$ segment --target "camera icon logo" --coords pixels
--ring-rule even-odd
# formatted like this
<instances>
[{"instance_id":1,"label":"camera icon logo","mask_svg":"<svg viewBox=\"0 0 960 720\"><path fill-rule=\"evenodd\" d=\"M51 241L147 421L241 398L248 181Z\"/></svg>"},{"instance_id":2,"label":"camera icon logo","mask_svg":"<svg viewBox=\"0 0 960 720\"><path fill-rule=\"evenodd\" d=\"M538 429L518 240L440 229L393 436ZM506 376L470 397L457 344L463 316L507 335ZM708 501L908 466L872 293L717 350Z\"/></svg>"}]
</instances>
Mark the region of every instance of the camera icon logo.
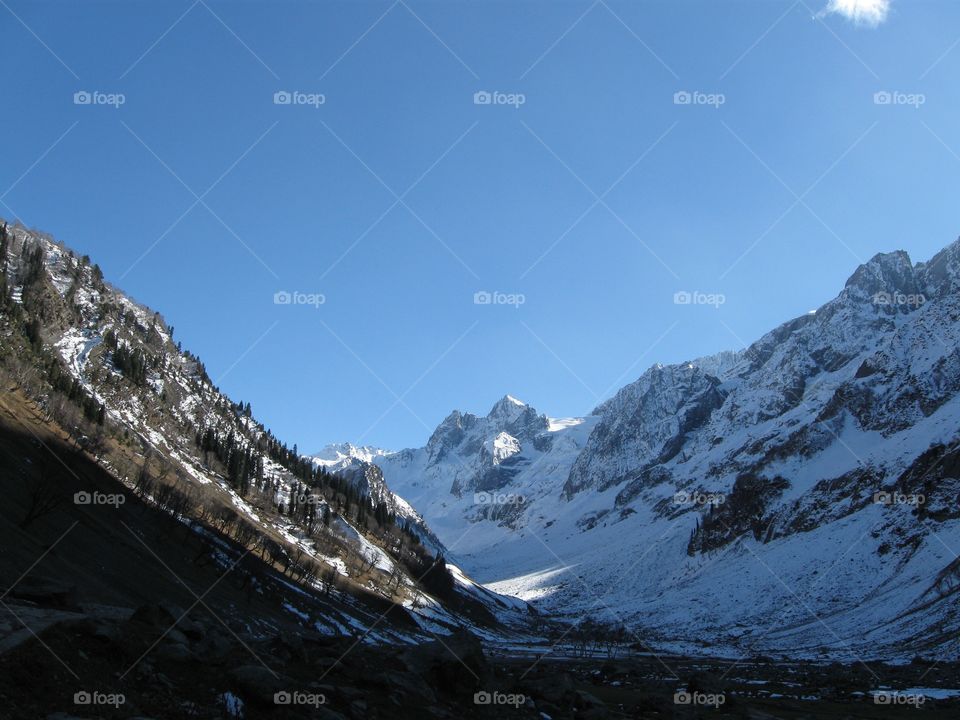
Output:
<instances>
[{"instance_id":1,"label":"camera icon logo","mask_svg":"<svg viewBox=\"0 0 960 720\"><path fill-rule=\"evenodd\" d=\"M292 293L285 291L279 291L274 294L274 304L279 305L288 305L292 303Z\"/></svg>"},{"instance_id":2,"label":"camera icon logo","mask_svg":"<svg viewBox=\"0 0 960 720\"><path fill-rule=\"evenodd\" d=\"M688 692L682 691L674 694L673 700L675 705L688 705L692 704L693 698L692 694Z\"/></svg>"},{"instance_id":3,"label":"camera icon logo","mask_svg":"<svg viewBox=\"0 0 960 720\"><path fill-rule=\"evenodd\" d=\"M92 103L92 96L90 92L86 91L76 91L73 96L73 100L74 104L79 105L88 105Z\"/></svg>"},{"instance_id":4,"label":"camera icon logo","mask_svg":"<svg viewBox=\"0 0 960 720\"><path fill-rule=\"evenodd\" d=\"M92 695L87 691L79 691L74 694L73 700L75 705L90 705L92 702Z\"/></svg>"},{"instance_id":5,"label":"camera icon logo","mask_svg":"<svg viewBox=\"0 0 960 720\"><path fill-rule=\"evenodd\" d=\"M276 91L273 96L273 103L276 105L287 105L291 104L292 100L292 94L287 91Z\"/></svg>"},{"instance_id":6,"label":"camera icon logo","mask_svg":"<svg viewBox=\"0 0 960 720\"><path fill-rule=\"evenodd\" d=\"M673 298L674 304L681 305L688 305L692 303L692 294L687 291L679 291L674 294Z\"/></svg>"},{"instance_id":7,"label":"camera icon logo","mask_svg":"<svg viewBox=\"0 0 960 720\"><path fill-rule=\"evenodd\" d=\"M73 498L74 504L79 505L88 505L92 504L93 500L92 496L89 492L85 491L80 491L75 493Z\"/></svg>"},{"instance_id":8,"label":"camera icon logo","mask_svg":"<svg viewBox=\"0 0 960 720\"><path fill-rule=\"evenodd\" d=\"M474 304L481 305L487 305L492 304L493 298L492 293L485 291L479 291L474 293Z\"/></svg>"},{"instance_id":9,"label":"camera icon logo","mask_svg":"<svg viewBox=\"0 0 960 720\"><path fill-rule=\"evenodd\" d=\"M490 692L484 691L480 691L474 694L474 704L479 705L490 705L492 702L492 696Z\"/></svg>"},{"instance_id":10,"label":"camera icon logo","mask_svg":"<svg viewBox=\"0 0 960 720\"><path fill-rule=\"evenodd\" d=\"M892 104L893 100L893 96L891 92L887 91L879 91L874 94L874 103L878 105L888 105Z\"/></svg>"},{"instance_id":11,"label":"camera icon logo","mask_svg":"<svg viewBox=\"0 0 960 720\"><path fill-rule=\"evenodd\" d=\"M492 94L487 91L476 91L473 96L473 101L475 105L488 105L492 104Z\"/></svg>"},{"instance_id":12,"label":"camera icon logo","mask_svg":"<svg viewBox=\"0 0 960 720\"><path fill-rule=\"evenodd\" d=\"M686 91L676 91L673 96L673 101L675 105L688 105L692 103L692 96L690 92Z\"/></svg>"},{"instance_id":13,"label":"camera icon logo","mask_svg":"<svg viewBox=\"0 0 960 720\"><path fill-rule=\"evenodd\" d=\"M277 705L290 705L293 699L291 693L284 691L280 691L274 694L274 703Z\"/></svg>"}]
</instances>

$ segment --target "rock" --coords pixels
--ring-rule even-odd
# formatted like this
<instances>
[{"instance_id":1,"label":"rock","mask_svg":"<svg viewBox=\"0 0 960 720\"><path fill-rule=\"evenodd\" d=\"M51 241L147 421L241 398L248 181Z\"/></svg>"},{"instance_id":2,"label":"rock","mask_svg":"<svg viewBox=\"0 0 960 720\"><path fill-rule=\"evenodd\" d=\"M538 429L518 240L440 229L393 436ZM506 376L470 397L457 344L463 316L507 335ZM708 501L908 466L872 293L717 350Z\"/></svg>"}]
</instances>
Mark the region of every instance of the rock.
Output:
<instances>
[{"instance_id":1,"label":"rock","mask_svg":"<svg viewBox=\"0 0 960 720\"><path fill-rule=\"evenodd\" d=\"M524 686L525 694L545 700L552 705L559 706L566 704L567 697L573 692L574 685L572 677L567 673L560 673L548 675L527 681Z\"/></svg>"},{"instance_id":2,"label":"rock","mask_svg":"<svg viewBox=\"0 0 960 720\"><path fill-rule=\"evenodd\" d=\"M76 586L64 584L48 578L25 578L12 588L7 591L8 596L21 600L32 602L42 607L67 608L76 607Z\"/></svg>"},{"instance_id":3,"label":"rock","mask_svg":"<svg viewBox=\"0 0 960 720\"><path fill-rule=\"evenodd\" d=\"M598 707L603 708L605 707L603 702L591 694L580 690L574 692L574 698L573 703L575 708L579 710L593 709Z\"/></svg>"},{"instance_id":4,"label":"rock","mask_svg":"<svg viewBox=\"0 0 960 720\"><path fill-rule=\"evenodd\" d=\"M122 632L118 624L109 622L100 622L95 625L91 634L95 639L113 644L119 643L122 639Z\"/></svg>"},{"instance_id":5,"label":"rock","mask_svg":"<svg viewBox=\"0 0 960 720\"><path fill-rule=\"evenodd\" d=\"M157 683L169 689L173 689L175 686L173 682L165 675L161 673L156 673L154 677Z\"/></svg>"},{"instance_id":6,"label":"rock","mask_svg":"<svg viewBox=\"0 0 960 720\"><path fill-rule=\"evenodd\" d=\"M189 648L185 644L177 642L163 642L153 650L153 654L158 660L170 662L182 663L195 661L196 657Z\"/></svg>"},{"instance_id":7,"label":"rock","mask_svg":"<svg viewBox=\"0 0 960 720\"><path fill-rule=\"evenodd\" d=\"M200 641L206 636L206 630L202 624L188 617L184 617L178 624L177 627L190 641Z\"/></svg>"},{"instance_id":8,"label":"rock","mask_svg":"<svg viewBox=\"0 0 960 720\"><path fill-rule=\"evenodd\" d=\"M291 683L283 676L260 665L246 665L229 670L228 675L238 688L242 696L252 702L265 706L274 706L274 695L278 692L289 689Z\"/></svg>"},{"instance_id":9,"label":"rock","mask_svg":"<svg viewBox=\"0 0 960 720\"><path fill-rule=\"evenodd\" d=\"M159 629L164 631L173 626L181 614L167 604L149 604L138 607L131 617L129 621L151 628Z\"/></svg>"},{"instance_id":10,"label":"rock","mask_svg":"<svg viewBox=\"0 0 960 720\"><path fill-rule=\"evenodd\" d=\"M308 657L303 640L299 636L286 632L280 632L273 639L270 646L271 652L279 659L285 663L293 661L300 663L307 663Z\"/></svg>"},{"instance_id":11,"label":"rock","mask_svg":"<svg viewBox=\"0 0 960 720\"><path fill-rule=\"evenodd\" d=\"M203 663L216 665L224 663L234 649L234 644L230 639L219 633L215 633L205 636L201 641L194 644L193 650L198 659Z\"/></svg>"},{"instance_id":12,"label":"rock","mask_svg":"<svg viewBox=\"0 0 960 720\"><path fill-rule=\"evenodd\" d=\"M63 627L77 633L111 645L119 644L123 638L122 630L117 622L86 617L64 623Z\"/></svg>"},{"instance_id":13,"label":"rock","mask_svg":"<svg viewBox=\"0 0 960 720\"><path fill-rule=\"evenodd\" d=\"M413 647L403 653L402 659L408 669L418 675L434 688L460 699L472 696L476 690L491 686L491 672L484 656L481 642L477 637L465 630L449 636Z\"/></svg>"},{"instance_id":14,"label":"rock","mask_svg":"<svg viewBox=\"0 0 960 720\"><path fill-rule=\"evenodd\" d=\"M436 694L429 685L413 674L397 671L388 670L378 673L369 679L370 686L383 689L383 694L392 698L403 698L402 706L412 705L422 707L433 705L437 702Z\"/></svg>"},{"instance_id":15,"label":"rock","mask_svg":"<svg viewBox=\"0 0 960 720\"><path fill-rule=\"evenodd\" d=\"M167 632L162 641L167 643L187 645L189 642L186 635L175 627Z\"/></svg>"}]
</instances>

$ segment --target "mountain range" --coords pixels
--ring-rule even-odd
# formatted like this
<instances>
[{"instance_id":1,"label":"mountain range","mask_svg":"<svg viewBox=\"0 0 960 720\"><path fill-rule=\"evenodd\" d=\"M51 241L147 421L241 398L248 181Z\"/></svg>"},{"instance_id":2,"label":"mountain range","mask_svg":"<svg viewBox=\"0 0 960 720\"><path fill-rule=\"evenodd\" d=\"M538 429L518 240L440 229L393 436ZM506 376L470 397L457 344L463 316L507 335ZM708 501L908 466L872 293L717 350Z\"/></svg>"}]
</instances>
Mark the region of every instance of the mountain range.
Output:
<instances>
[{"instance_id":1,"label":"mountain range","mask_svg":"<svg viewBox=\"0 0 960 720\"><path fill-rule=\"evenodd\" d=\"M422 447L394 452L345 445L323 451L319 459L332 469L376 465L391 491L413 505L460 565L489 588L533 602L540 609L575 622L585 615L628 625L645 644L687 652L777 654L815 658L908 657L927 651L957 653L960 522L960 246L957 240L927 262L913 263L904 251L880 254L856 269L838 295L814 311L788 321L744 348L673 365L655 365L582 418L551 418L507 394L484 416L453 410Z\"/></svg>"},{"instance_id":2,"label":"mountain range","mask_svg":"<svg viewBox=\"0 0 960 720\"><path fill-rule=\"evenodd\" d=\"M639 646L681 653L759 655L855 660L957 653L960 516L960 240L927 262L913 263L904 251L878 255L857 269L835 299L774 329L747 347L673 365L655 365L582 418L553 418L506 394L485 415L453 410L422 447L395 451L339 443L307 458L290 449L257 420L250 405L227 398L211 381L200 359L180 347L164 318L106 283L98 267L42 233L2 224L4 378L130 490L203 533L217 527L313 592L341 595L342 603L311 623L316 630L363 632L367 625L356 598L394 603L406 616L378 627L371 639L394 640L466 627L489 638L534 634L542 617L576 626L584 618L627 628ZM295 595L283 600L298 618Z\"/></svg>"}]
</instances>

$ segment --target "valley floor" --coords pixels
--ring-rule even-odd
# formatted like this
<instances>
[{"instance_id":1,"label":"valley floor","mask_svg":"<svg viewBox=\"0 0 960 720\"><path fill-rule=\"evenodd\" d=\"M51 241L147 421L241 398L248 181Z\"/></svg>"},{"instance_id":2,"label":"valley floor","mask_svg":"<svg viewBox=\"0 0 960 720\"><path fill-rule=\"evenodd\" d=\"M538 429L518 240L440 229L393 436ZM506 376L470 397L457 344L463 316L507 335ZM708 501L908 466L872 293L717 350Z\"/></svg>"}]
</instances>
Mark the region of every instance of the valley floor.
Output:
<instances>
[{"instance_id":1,"label":"valley floor","mask_svg":"<svg viewBox=\"0 0 960 720\"><path fill-rule=\"evenodd\" d=\"M659 718L725 717L758 719L857 718L880 720L915 717L956 718L960 709L960 669L955 663L934 665L919 663L901 667L821 665L642 656L616 658L546 658L488 653L485 660L469 638L448 639L449 649L438 643L412 649L361 646L351 651L349 641L283 635L248 649L266 657L277 678L251 660L246 650L202 620L190 622L190 631L218 641L191 640L189 655L180 656L164 643L134 674L117 680L116 657L139 652L169 619L162 610L143 608L127 621L62 621L10 652L0 652L0 697L6 718L69 720L93 718L248 718L323 718L327 720L373 718ZM74 693L79 685L102 698L124 697L121 705L77 706ZM874 699L874 673L903 693ZM276 705L276 695L293 686L306 688L291 695L308 704ZM21 605L10 607L31 623L41 614ZM73 667L83 678L82 685L70 675ZM477 690L476 673L485 689Z\"/></svg>"}]
</instances>

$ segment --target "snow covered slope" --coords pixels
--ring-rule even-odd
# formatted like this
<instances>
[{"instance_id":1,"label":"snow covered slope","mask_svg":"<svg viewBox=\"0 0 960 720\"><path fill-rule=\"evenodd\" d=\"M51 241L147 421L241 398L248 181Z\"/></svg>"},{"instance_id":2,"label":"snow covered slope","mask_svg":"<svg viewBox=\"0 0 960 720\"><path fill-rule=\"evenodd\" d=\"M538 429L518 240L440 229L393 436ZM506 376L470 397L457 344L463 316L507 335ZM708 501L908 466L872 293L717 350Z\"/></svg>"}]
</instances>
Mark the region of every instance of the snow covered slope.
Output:
<instances>
[{"instance_id":1,"label":"snow covered slope","mask_svg":"<svg viewBox=\"0 0 960 720\"><path fill-rule=\"evenodd\" d=\"M417 508L464 569L497 591L515 594L556 612L631 624L645 640L684 648L856 658L959 650L960 522L960 240L926 263L913 264L905 252L881 254L856 270L839 295L814 312L787 322L744 349L675 365L653 367L583 419L553 420L507 395L484 417L453 411L422 448L372 456L391 489Z\"/></svg>"},{"instance_id":2,"label":"snow covered slope","mask_svg":"<svg viewBox=\"0 0 960 720\"><path fill-rule=\"evenodd\" d=\"M105 282L99 267L40 233L0 221L0 379L23 391L83 449L123 483L205 534L212 527L274 564L303 585L355 608L357 596L384 608L394 603L407 609L412 622L426 632L444 631L463 625L493 628L498 618L525 627L527 609L513 598L501 598L479 587L457 568L443 569L442 546L418 514L384 487L381 469L367 463L342 468L342 477L327 471L347 454L334 450L315 464L287 447L256 419L249 404L232 401L215 386L199 359L179 346L164 318ZM352 625L365 630L356 617L329 619L325 629ZM396 637L390 619L369 638ZM375 451L350 448L369 461Z\"/></svg>"}]
</instances>

